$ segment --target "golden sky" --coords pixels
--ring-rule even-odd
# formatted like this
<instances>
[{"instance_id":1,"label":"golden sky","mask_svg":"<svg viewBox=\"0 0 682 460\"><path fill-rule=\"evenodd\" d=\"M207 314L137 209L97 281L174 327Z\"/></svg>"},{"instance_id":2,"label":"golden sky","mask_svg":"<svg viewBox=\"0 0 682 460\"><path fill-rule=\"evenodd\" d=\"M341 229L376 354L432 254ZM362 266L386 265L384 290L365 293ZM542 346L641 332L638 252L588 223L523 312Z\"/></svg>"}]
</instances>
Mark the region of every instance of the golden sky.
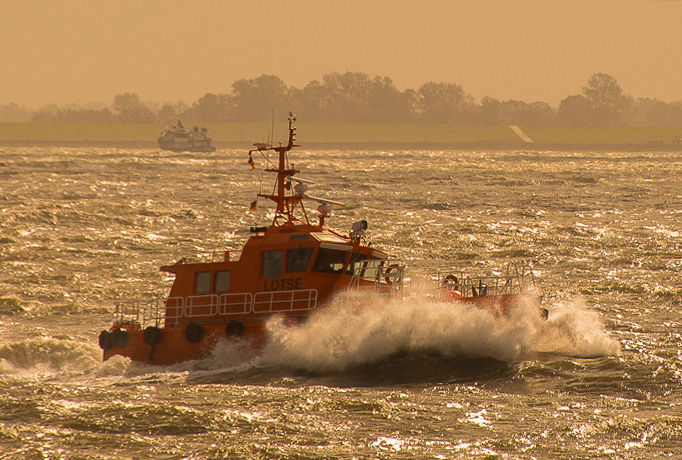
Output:
<instances>
[{"instance_id":1,"label":"golden sky","mask_svg":"<svg viewBox=\"0 0 682 460\"><path fill-rule=\"evenodd\" d=\"M486 95L504 100L545 101L556 107L563 98L579 92L593 73L608 73L616 78L627 95L682 101L682 1L627 0L247 0L0 0L2 23L0 30L0 104L17 103L34 109L46 104L112 103L116 93L136 92L143 101L192 103L208 92L229 94L233 81L267 74L280 76L287 85L301 88L327 73L351 71L390 77L399 89L414 88L429 81L459 84L478 101Z\"/></svg>"}]
</instances>

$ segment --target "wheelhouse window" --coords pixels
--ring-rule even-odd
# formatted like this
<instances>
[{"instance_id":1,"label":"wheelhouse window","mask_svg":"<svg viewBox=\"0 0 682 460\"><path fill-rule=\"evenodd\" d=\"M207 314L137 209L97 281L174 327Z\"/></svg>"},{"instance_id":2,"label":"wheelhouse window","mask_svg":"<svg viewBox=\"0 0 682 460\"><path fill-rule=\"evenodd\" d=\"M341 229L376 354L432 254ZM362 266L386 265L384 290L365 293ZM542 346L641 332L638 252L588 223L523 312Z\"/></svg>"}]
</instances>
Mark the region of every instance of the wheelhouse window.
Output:
<instances>
[{"instance_id":1,"label":"wheelhouse window","mask_svg":"<svg viewBox=\"0 0 682 460\"><path fill-rule=\"evenodd\" d=\"M282 275L282 266L283 250L276 250L274 251L263 251L262 256L262 277L273 277Z\"/></svg>"},{"instance_id":2,"label":"wheelhouse window","mask_svg":"<svg viewBox=\"0 0 682 460\"><path fill-rule=\"evenodd\" d=\"M351 275L355 274L356 269L360 268L362 265L362 261L369 258L369 256L365 254L359 253L352 253L346 272Z\"/></svg>"},{"instance_id":3,"label":"wheelhouse window","mask_svg":"<svg viewBox=\"0 0 682 460\"><path fill-rule=\"evenodd\" d=\"M226 293L229 291L230 281L230 271L217 271L215 279L215 293Z\"/></svg>"},{"instance_id":4,"label":"wheelhouse window","mask_svg":"<svg viewBox=\"0 0 682 460\"><path fill-rule=\"evenodd\" d=\"M197 272L195 275L195 279L194 294L201 295L210 293L211 272Z\"/></svg>"},{"instance_id":5,"label":"wheelhouse window","mask_svg":"<svg viewBox=\"0 0 682 460\"><path fill-rule=\"evenodd\" d=\"M313 248L304 248L299 247L287 250L286 273L294 273L305 272L307 269L313 253Z\"/></svg>"},{"instance_id":6,"label":"wheelhouse window","mask_svg":"<svg viewBox=\"0 0 682 460\"><path fill-rule=\"evenodd\" d=\"M342 272L348 252L341 250L325 248L320 247L312 270L319 272L337 274Z\"/></svg>"}]
</instances>

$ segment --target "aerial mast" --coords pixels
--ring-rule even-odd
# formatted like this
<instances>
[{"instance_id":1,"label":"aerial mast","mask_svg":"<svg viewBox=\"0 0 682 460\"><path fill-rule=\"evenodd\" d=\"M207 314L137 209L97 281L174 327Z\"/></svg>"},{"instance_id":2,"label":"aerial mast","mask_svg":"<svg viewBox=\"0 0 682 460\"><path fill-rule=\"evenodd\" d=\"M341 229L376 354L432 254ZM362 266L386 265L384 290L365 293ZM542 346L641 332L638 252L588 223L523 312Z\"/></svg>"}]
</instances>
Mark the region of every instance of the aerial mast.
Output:
<instances>
[{"instance_id":1,"label":"aerial mast","mask_svg":"<svg viewBox=\"0 0 682 460\"><path fill-rule=\"evenodd\" d=\"M295 137L296 129L293 125L296 120L295 114L290 113L288 119L288 139L287 144L274 147L268 145L258 144L256 150L250 150L249 154L255 151L275 151L278 155L278 165L277 169L269 168L264 171L268 172L272 172L277 174L274 194L258 194L259 197L263 197L275 202L276 206L275 216L273 220L273 225L277 223L278 219L285 218L287 223L293 223L294 219L293 215L293 211L295 207L303 198L302 194L294 194L287 196L286 191L291 189L290 180L286 180L301 171L289 167L287 157L287 152L298 146L295 142ZM308 223L306 214L306 223Z\"/></svg>"}]
</instances>

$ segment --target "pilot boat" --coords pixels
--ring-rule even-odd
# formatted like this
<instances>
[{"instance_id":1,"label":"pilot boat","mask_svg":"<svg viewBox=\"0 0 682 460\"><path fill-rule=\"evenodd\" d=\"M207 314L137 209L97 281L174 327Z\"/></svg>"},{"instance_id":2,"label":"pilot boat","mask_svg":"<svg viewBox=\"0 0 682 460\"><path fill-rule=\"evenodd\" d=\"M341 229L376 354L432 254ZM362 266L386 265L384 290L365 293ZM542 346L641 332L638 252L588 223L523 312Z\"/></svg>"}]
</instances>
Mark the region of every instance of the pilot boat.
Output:
<instances>
[{"instance_id":1,"label":"pilot boat","mask_svg":"<svg viewBox=\"0 0 682 460\"><path fill-rule=\"evenodd\" d=\"M288 160L288 154L295 146L295 117L289 115L288 142L275 148L267 144L254 144L255 148L249 151L249 163L253 167L252 154L274 152L278 164L271 164L264 170L275 175L274 188L271 193L261 193L257 195L275 203L274 218L269 226L254 226L238 260L232 260L227 250L222 261L189 263L184 259L159 269L175 277L168 296L163 299L120 301L116 305L112 327L100 333L99 342L105 360L116 355L151 364L166 365L201 358L211 352L220 341L244 341L254 347L263 347L267 342L266 322L273 317L281 317L293 327L326 305L335 294L351 291L365 291L383 295L402 295L404 263L365 242L366 221L355 222L347 234L328 228L325 221L334 206L343 206L343 203L314 197L307 194L312 181L297 177L299 173ZM317 202L319 215L316 223L304 205L304 201Z\"/></svg>"},{"instance_id":2,"label":"pilot boat","mask_svg":"<svg viewBox=\"0 0 682 460\"><path fill-rule=\"evenodd\" d=\"M217 149L212 145L212 138L208 137L208 130L205 128L199 128L195 126L192 130L186 130L179 120L174 128L168 128L161 134L157 140L161 149L177 152L213 152Z\"/></svg>"}]
</instances>

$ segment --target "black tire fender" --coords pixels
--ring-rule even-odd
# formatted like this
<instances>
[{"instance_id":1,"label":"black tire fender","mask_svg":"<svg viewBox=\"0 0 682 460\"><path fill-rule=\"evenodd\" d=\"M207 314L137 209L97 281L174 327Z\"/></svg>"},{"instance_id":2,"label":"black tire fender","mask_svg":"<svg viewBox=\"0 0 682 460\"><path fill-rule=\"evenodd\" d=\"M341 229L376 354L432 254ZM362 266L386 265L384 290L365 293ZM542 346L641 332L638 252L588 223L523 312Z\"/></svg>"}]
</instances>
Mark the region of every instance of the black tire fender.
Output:
<instances>
[{"instance_id":1,"label":"black tire fender","mask_svg":"<svg viewBox=\"0 0 682 460\"><path fill-rule=\"evenodd\" d=\"M127 331L120 329L115 329L111 334L111 342L113 347L121 348L125 348L128 344L129 340L129 335Z\"/></svg>"},{"instance_id":2,"label":"black tire fender","mask_svg":"<svg viewBox=\"0 0 682 460\"><path fill-rule=\"evenodd\" d=\"M155 326L149 326L144 329L142 337L145 344L149 346L153 346L157 345L160 341L162 336L162 330Z\"/></svg>"},{"instance_id":3,"label":"black tire fender","mask_svg":"<svg viewBox=\"0 0 682 460\"><path fill-rule=\"evenodd\" d=\"M105 351L109 350L113 346L112 341L112 337L110 332L105 330L102 330L99 336L99 346Z\"/></svg>"},{"instance_id":4,"label":"black tire fender","mask_svg":"<svg viewBox=\"0 0 682 460\"><path fill-rule=\"evenodd\" d=\"M201 341L203 337L204 332L203 328L200 324L196 323L191 323L186 326L185 331L185 337L188 342L193 343L197 343Z\"/></svg>"},{"instance_id":5,"label":"black tire fender","mask_svg":"<svg viewBox=\"0 0 682 460\"><path fill-rule=\"evenodd\" d=\"M237 339L242 337L245 329L244 326L241 322L234 320L227 322L225 330L226 337L230 339Z\"/></svg>"}]
</instances>

